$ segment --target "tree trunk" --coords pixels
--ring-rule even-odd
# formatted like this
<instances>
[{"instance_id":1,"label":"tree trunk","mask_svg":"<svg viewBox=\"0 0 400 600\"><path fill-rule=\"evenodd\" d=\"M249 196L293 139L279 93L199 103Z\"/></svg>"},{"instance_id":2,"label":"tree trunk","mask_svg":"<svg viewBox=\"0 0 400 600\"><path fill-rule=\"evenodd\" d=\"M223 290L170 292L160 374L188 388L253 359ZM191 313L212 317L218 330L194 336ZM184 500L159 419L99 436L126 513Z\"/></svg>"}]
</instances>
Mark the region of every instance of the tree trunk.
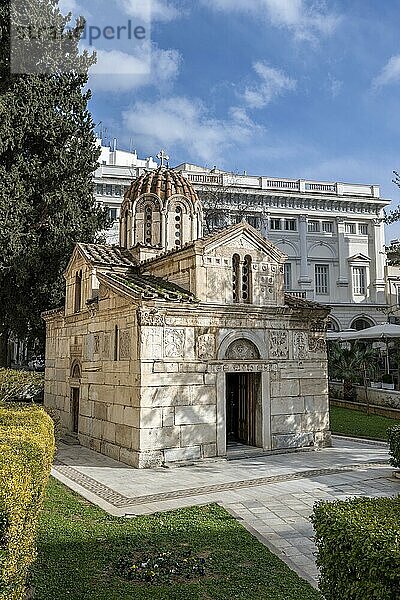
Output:
<instances>
[{"instance_id":1,"label":"tree trunk","mask_svg":"<svg viewBox=\"0 0 400 600\"><path fill-rule=\"evenodd\" d=\"M343 387L343 399L351 401L354 400L354 388L353 383L349 380L344 380Z\"/></svg>"},{"instance_id":2,"label":"tree trunk","mask_svg":"<svg viewBox=\"0 0 400 600\"><path fill-rule=\"evenodd\" d=\"M8 368L10 365L9 341L9 331L7 329L0 331L0 368Z\"/></svg>"}]
</instances>

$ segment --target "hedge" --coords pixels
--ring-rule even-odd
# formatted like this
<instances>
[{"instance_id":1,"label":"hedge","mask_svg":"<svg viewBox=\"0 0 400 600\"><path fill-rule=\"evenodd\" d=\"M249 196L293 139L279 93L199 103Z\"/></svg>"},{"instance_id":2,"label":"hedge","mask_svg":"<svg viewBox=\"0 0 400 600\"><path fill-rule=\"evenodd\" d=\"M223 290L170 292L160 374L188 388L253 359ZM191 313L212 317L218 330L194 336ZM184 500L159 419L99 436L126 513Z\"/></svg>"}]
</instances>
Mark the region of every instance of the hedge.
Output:
<instances>
[{"instance_id":1,"label":"hedge","mask_svg":"<svg viewBox=\"0 0 400 600\"><path fill-rule=\"evenodd\" d=\"M326 600L398 600L400 596L400 496L395 498L355 498L343 501L327 502L320 502L315 505L311 519L314 526L317 549L317 565L320 570L320 590Z\"/></svg>"},{"instance_id":2,"label":"hedge","mask_svg":"<svg viewBox=\"0 0 400 600\"><path fill-rule=\"evenodd\" d=\"M16 370L0 368L0 401L6 402L9 401L19 401L30 400L41 395L42 395L44 387L44 374L20 370Z\"/></svg>"},{"instance_id":3,"label":"hedge","mask_svg":"<svg viewBox=\"0 0 400 600\"><path fill-rule=\"evenodd\" d=\"M400 424L388 429L389 455L390 453L390 464L396 468L400 468Z\"/></svg>"},{"instance_id":4,"label":"hedge","mask_svg":"<svg viewBox=\"0 0 400 600\"><path fill-rule=\"evenodd\" d=\"M37 523L53 458L55 446L52 421L42 408L33 405L25 406L2 404L0 408L0 600L23 600L25 596L25 588L28 571L36 556L35 541Z\"/></svg>"}]
</instances>

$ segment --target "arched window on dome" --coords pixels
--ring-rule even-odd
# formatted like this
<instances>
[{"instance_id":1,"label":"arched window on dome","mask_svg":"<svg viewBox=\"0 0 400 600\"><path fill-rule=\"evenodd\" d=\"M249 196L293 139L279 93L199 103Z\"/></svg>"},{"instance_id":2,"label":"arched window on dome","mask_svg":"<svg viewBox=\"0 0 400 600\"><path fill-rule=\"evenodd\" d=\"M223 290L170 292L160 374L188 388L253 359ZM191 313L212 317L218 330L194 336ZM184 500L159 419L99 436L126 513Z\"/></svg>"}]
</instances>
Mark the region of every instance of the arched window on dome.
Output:
<instances>
[{"instance_id":1,"label":"arched window on dome","mask_svg":"<svg viewBox=\"0 0 400 600\"><path fill-rule=\"evenodd\" d=\"M239 268L240 264L240 258L238 254L234 254L232 260L232 274L233 280L232 278L233 292L233 302L236 303L240 302L240 272Z\"/></svg>"},{"instance_id":2,"label":"arched window on dome","mask_svg":"<svg viewBox=\"0 0 400 600\"><path fill-rule=\"evenodd\" d=\"M149 245L153 245L153 205L150 203L146 203L144 207L144 243Z\"/></svg>"},{"instance_id":3,"label":"arched window on dome","mask_svg":"<svg viewBox=\"0 0 400 600\"><path fill-rule=\"evenodd\" d=\"M175 245L176 247L180 247L182 246L183 234L183 221L182 206L178 204L175 208Z\"/></svg>"},{"instance_id":4,"label":"arched window on dome","mask_svg":"<svg viewBox=\"0 0 400 600\"><path fill-rule=\"evenodd\" d=\"M245 303L252 303L252 259L249 255L245 256L242 268L242 301Z\"/></svg>"}]
</instances>

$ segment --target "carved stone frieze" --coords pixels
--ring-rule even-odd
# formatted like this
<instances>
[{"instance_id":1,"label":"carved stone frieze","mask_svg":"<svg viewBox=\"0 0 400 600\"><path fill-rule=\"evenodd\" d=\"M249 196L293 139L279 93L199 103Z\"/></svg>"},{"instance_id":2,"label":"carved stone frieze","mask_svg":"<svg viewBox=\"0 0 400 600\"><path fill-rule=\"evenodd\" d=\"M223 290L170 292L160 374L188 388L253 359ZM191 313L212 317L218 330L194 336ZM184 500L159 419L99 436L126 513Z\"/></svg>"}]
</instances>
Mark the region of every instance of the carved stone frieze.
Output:
<instances>
[{"instance_id":1,"label":"carved stone frieze","mask_svg":"<svg viewBox=\"0 0 400 600\"><path fill-rule=\"evenodd\" d=\"M111 336L108 332L103 335L103 358L108 361L111 357L110 356L111 340Z\"/></svg>"},{"instance_id":2,"label":"carved stone frieze","mask_svg":"<svg viewBox=\"0 0 400 600\"><path fill-rule=\"evenodd\" d=\"M308 344L310 352L315 352L313 353L321 352L325 352L326 350L326 341L324 338L314 334L309 334L308 337Z\"/></svg>"},{"instance_id":3,"label":"carved stone frieze","mask_svg":"<svg viewBox=\"0 0 400 600\"><path fill-rule=\"evenodd\" d=\"M185 330L183 329L178 329L166 328L164 338L164 354L166 358L183 358L184 354Z\"/></svg>"},{"instance_id":4,"label":"carved stone frieze","mask_svg":"<svg viewBox=\"0 0 400 600\"><path fill-rule=\"evenodd\" d=\"M165 324L165 317L160 312L155 309L151 310L145 309L139 309L138 312L138 321L140 326L154 326L159 327L159 326L163 327Z\"/></svg>"},{"instance_id":5,"label":"carved stone frieze","mask_svg":"<svg viewBox=\"0 0 400 600\"><path fill-rule=\"evenodd\" d=\"M269 358L288 358L289 354L289 349L288 332L283 330L272 330L269 334Z\"/></svg>"},{"instance_id":6,"label":"carved stone frieze","mask_svg":"<svg viewBox=\"0 0 400 600\"><path fill-rule=\"evenodd\" d=\"M294 331L293 334L293 352L294 358L301 360L308 358L308 341L306 333L302 331Z\"/></svg>"},{"instance_id":7,"label":"carved stone frieze","mask_svg":"<svg viewBox=\"0 0 400 600\"><path fill-rule=\"evenodd\" d=\"M131 356L131 341L130 330L121 330L119 334L119 356L120 360L129 360Z\"/></svg>"},{"instance_id":8,"label":"carved stone frieze","mask_svg":"<svg viewBox=\"0 0 400 600\"><path fill-rule=\"evenodd\" d=\"M215 358L215 336L212 334L199 335L197 343L198 357L201 360L209 360Z\"/></svg>"},{"instance_id":9,"label":"carved stone frieze","mask_svg":"<svg viewBox=\"0 0 400 600\"><path fill-rule=\"evenodd\" d=\"M163 358L163 329L159 327L147 327L141 330L141 354L142 358L148 358L159 359Z\"/></svg>"}]
</instances>

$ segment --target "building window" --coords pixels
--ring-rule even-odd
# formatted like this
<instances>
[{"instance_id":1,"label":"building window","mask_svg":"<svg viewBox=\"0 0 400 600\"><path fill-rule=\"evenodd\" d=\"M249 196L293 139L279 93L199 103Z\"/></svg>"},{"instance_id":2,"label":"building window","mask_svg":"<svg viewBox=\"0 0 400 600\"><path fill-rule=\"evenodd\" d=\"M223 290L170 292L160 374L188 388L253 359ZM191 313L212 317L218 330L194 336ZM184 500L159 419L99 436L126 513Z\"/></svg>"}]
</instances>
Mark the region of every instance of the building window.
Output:
<instances>
[{"instance_id":1,"label":"building window","mask_svg":"<svg viewBox=\"0 0 400 600\"><path fill-rule=\"evenodd\" d=\"M400 286L397 286L396 288L396 292L397 306L399 306L400 308Z\"/></svg>"},{"instance_id":2,"label":"building window","mask_svg":"<svg viewBox=\"0 0 400 600\"><path fill-rule=\"evenodd\" d=\"M120 185L116 185L114 188L115 192L115 196L122 196L122 186Z\"/></svg>"},{"instance_id":3,"label":"building window","mask_svg":"<svg viewBox=\"0 0 400 600\"><path fill-rule=\"evenodd\" d=\"M248 216L247 218L247 222L253 227L256 229L259 229L260 227L260 218L255 216Z\"/></svg>"},{"instance_id":4,"label":"building window","mask_svg":"<svg viewBox=\"0 0 400 600\"><path fill-rule=\"evenodd\" d=\"M354 223L346 223L345 226L345 233L350 234L355 234L356 232L356 224Z\"/></svg>"},{"instance_id":5,"label":"building window","mask_svg":"<svg viewBox=\"0 0 400 600\"><path fill-rule=\"evenodd\" d=\"M113 186L109 184L106 184L105 189L105 194L108 196L112 196L113 188Z\"/></svg>"},{"instance_id":6,"label":"building window","mask_svg":"<svg viewBox=\"0 0 400 600\"><path fill-rule=\"evenodd\" d=\"M358 226L358 231L360 235L368 235L368 224L361 224L361 222Z\"/></svg>"},{"instance_id":7,"label":"building window","mask_svg":"<svg viewBox=\"0 0 400 600\"><path fill-rule=\"evenodd\" d=\"M333 229L333 225L332 221L323 221L322 224L322 231L326 233L332 233Z\"/></svg>"},{"instance_id":8,"label":"building window","mask_svg":"<svg viewBox=\"0 0 400 600\"><path fill-rule=\"evenodd\" d=\"M367 319L360 317L354 320L351 325L351 329L356 329L354 330L360 331L371 327L373 325Z\"/></svg>"},{"instance_id":9,"label":"building window","mask_svg":"<svg viewBox=\"0 0 400 600\"><path fill-rule=\"evenodd\" d=\"M153 210L151 205L150 204L146 204L144 211L144 240L146 244L152 244L152 239L153 219Z\"/></svg>"},{"instance_id":10,"label":"building window","mask_svg":"<svg viewBox=\"0 0 400 600\"><path fill-rule=\"evenodd\" d=\"M316 294L321 295L329 295L329 265L315 265L315 290Z\"/></svg>"},{"instance_id":11,"label":"building window","mask_svg":"<svg viewBox=\"0 0 400 600\"><path fill-rule=\"evenodd\" d=\"M284 266L284 290L288 291L292 289L292 267L291 263L285 263Z\"/></svg>"},{"instance_id":12,"label":"building window","mask_svg":"<svg viewBox=\"0 0 400 600\"><path fill-rule=\"evenodd\" d=\"M281 230L281 220L279 219L271 219L270 222L270 229L273 230Z\"/></svg>"},{"instance_id":13,"label":"building window","mask_svg":"<svg viewBox=\"0 0 400 600\"><path fill-rule=\"evenodd\" d=\"M109 219L113 221L114 223L117 219L117 208L109 208Z\"/></svg>"},{"instance_id":14,"label":"building window","mask_svg":"<svg viewBox=\"0 0 400 600\"><path fill-rule=\"evenodd\" d=\"M356 295L365 295L366 291L366 267L353 267L353 293Z\"/></svg>"},{"instance_id":15,"label":"building window","mask_svg":"<svg viewBox=\"0 0 400 600\"><path fill-rule=\"evenodd\" d=\"M103 195L103 184L96 184L96 191L97 195Z\"/></svg>"},{"instance_id":16,"label":"building window","mask_svg":"<svg viewBox=\"0 0 400 600\"><path fill-rule=\"evenodd\" d=\"M75 313L80 312L81 308L82 286L82 270L81 270L76 273L75 280L75 292L74 307L74 311Z\"/></svg>"},{"instance_id":17,"label":"building window","mask_svg":"<svg viewBox=\"0 0 400 600\"><path fill-rule=\"evenodd\" d=\"M245 256L245 257L242 269L242 301L245 303L252 303L252 273L251 268L252 264L252 260L250 256Z\"/></svg>"},{"instance_id":18,"label":"building window","mask_svg":"<svg viewBox=\"0 0 400 600\"><path fill-rule=\"evenodd\" d=\"M286 231L295 231L297 230L297 226L296 219L285 219L284 223L284 227Z\"/></svg>"},{"instance_id":19,"label":"building window","mask_svg":"<svg viewBox=\"0 0 400 600\"><path fill-rule=\"evenodd\" d=\"M319 232L320 230L320 222L315 220L311 220L309 221L308 222L308 232Z\"/></svg>"},{"instance_id":20,"label":"building window","mask_svg":"<svg viewBox=\"0 0 400 600\"><path fill-rule=\"evenodd\" d=\"M239 255L235 254L233 257L232 261L233 277L233 302L238 304L239 300L239 288L240 282L239 269L240 259Z\"/></svg>"},{"instance_id":21,"label":"building window","mask_svg":"<svg viewBox=\"0 0 400 600\"><path fill-rule=\"evenodd\" d=\"M115 325L114 338L114 361L116 361L118 360L119 352L119 330L118 325Z\"/></svg>"},{"instance_id":22,"label":"building window","mask_svg":"<svg viewBox=\"0 0 400 600\"><path fill-rule=\"evenodd\" d=\"M175 210L175 245L178 247L182 245L182 210L181 206L177 206Z\"/></svg>"}]
</instances>

